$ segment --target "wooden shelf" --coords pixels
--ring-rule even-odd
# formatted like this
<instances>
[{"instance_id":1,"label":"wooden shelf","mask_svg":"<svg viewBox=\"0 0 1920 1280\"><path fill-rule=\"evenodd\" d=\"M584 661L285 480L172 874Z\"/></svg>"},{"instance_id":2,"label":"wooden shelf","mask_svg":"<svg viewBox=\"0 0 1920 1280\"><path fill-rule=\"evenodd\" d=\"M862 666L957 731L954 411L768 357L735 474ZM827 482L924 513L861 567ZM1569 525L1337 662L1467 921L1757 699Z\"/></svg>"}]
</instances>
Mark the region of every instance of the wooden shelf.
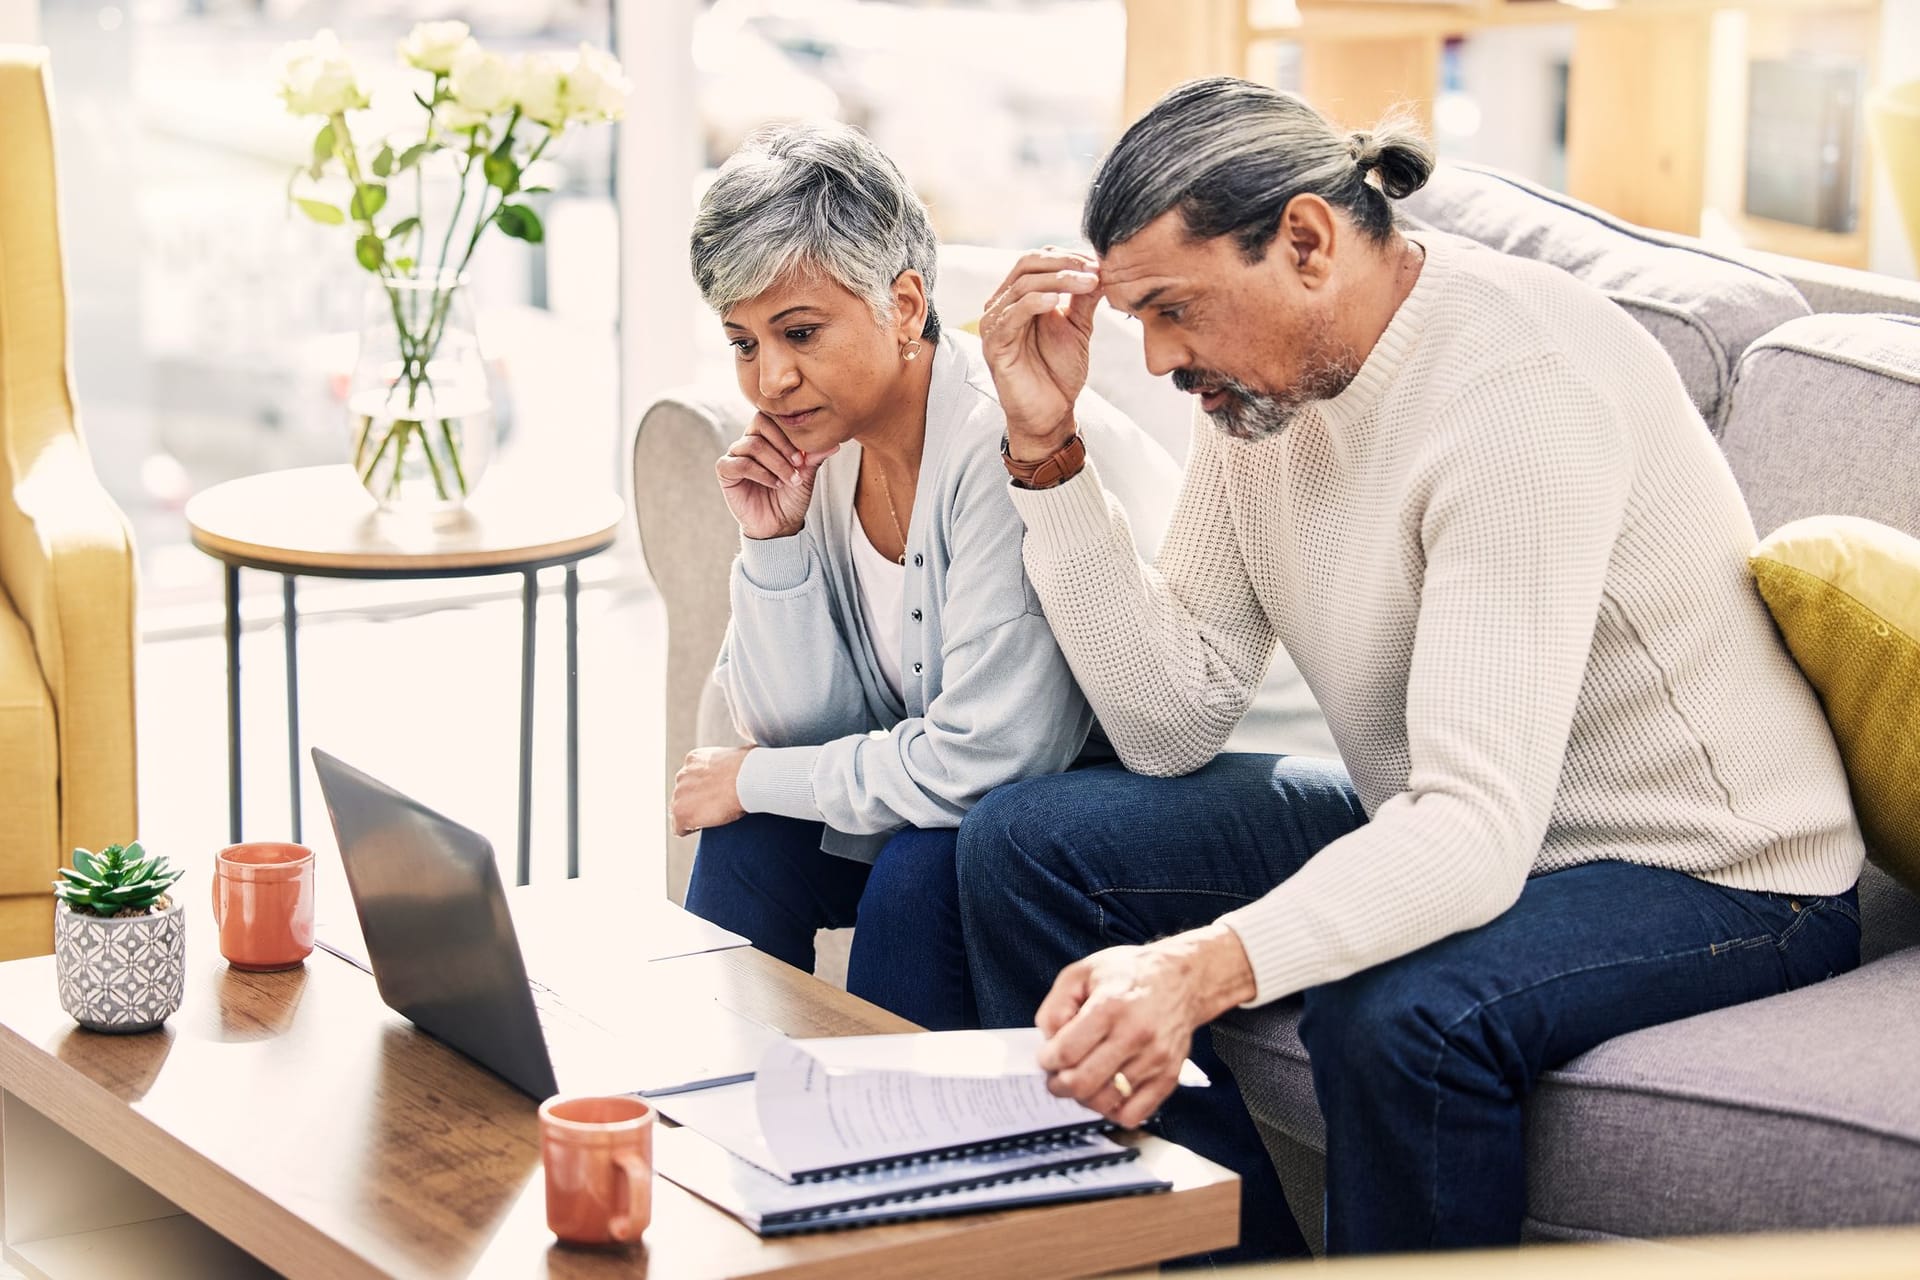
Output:
<instances>
[{"instance_id":1,"label":"wooden shelf","mask_svg":"<svg viewBox=\"0 0 1920 1280\"><path fill-rule=\"evenodd\" d=\"M1564 187L1568 195L1641 226L1692 236L1708 228L1718 241L1840 266L1868 268L1873 180L1871 144L1861 139L1860 230L1839 235L1739 215L1744 178L1748 69L1755 60L1814 55L1874 66L1882 26L1879 0L1299 0L1297 22L1281 25L1269 10L1257 21L1248 0L1128 0L1126 114L1132 120L1181 79L1216 73L1249 74L1254 46L1296 45L1297 88L1342 128L1369 128L1391 111L1407 113L1431 132L1446 39L1499 28L1554 25L1572 30L1566 89Z\"/></svg>"},{"instance_id":2,"label":"wooden shelf","mask_svg":"<svg viewBox=\"0 0 1920 1280\"><path fill-rule=\"evenodd\" d=\"M1250 40L1375 39L1465 34L1486 27L1581 23L1608 20L1622 15L1639 17L1705 15L1726 11L1805 14L1868 13L1878 9L1878 0L1670 0L1596 0L1590 5L1565 3L1560 0L1466 0L1462 3L1435 3L1430 0L1301 0L1299 25L1249 24L1246 34Z\"/></svg>"},{"instance_id":3,"label":"wooden shelf","mask_svg":"<svg viewBox=\"0 0 1920 1280\"><path fill-rule=\"evenodd\" d=\"M278 1274L191 1217L181 1214L137 1223L9 1245L6 1250L8 1262L35 1280L117 1280L136 1275L145 1280L202 1280L206 1277L267 1280Z\"/></svg>"},{"instance_id":4,"label":"wooden shelf","mask_svg":"<svg viewBox=\"0 0 1920 1280\"><path fill-rule=\"evenodd\" d=\"M1743 247L1786 256L1859 269L1868 269L1869 243L1865 230L1840 233L1744 215L1714 213L1711 217L1716 232L1722 232ZM1708 235L1710 241L1719 237Z\"/></svg>"}]
</instances>

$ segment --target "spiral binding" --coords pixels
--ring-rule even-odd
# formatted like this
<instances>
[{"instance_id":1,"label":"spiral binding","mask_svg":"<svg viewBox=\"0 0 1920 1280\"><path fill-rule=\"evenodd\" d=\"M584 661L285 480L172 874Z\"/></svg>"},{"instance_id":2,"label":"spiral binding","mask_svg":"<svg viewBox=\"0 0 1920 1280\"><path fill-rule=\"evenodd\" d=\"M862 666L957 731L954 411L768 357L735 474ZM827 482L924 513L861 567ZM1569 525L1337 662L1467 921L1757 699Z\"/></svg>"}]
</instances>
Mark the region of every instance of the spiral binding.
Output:
<instances>
[{"instance_id":1,"label":"spiral binding","mask_svg":"<svg viewBox=\"0 0 1920 1280\"><path fill-rule=\"evenodd\" d=\"M864 1173L923 1164L938 1159L949 1159L1014 1148L1032 1148L1069 1138L1110 1132L1116 1127L1109 1121L1101 1119L1088 1122L978 1143L932 1150L911 1155L850 1164L793 1175L791 1181L795 1183L821 1182Z\"/></svg>"}]
</instances>

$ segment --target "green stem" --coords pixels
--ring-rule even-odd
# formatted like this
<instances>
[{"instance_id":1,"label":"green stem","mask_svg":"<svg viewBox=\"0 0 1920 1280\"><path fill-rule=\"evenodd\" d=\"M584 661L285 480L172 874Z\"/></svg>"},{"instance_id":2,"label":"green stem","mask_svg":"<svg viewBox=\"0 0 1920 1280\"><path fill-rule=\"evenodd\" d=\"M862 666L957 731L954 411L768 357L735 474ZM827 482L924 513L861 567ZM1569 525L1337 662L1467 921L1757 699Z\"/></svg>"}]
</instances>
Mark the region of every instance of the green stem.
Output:
<instances>
[{"instance_id":1,"label":"green stem","mask_svg":"<svg viewBox=\"0 0 1920 1280\"><path fill-rule=\"evenodd\" d=\"M387 293L403 359L403 375L407 377L411 389L417 387L419 368L421 364L419 346L402 315L392 265L386 258L383 250L380 266L375 273L382 281ZM362 210L367 207L364 192L367 185L363 178L354 144L343 113L338 113L331 117L336 147L354 192L350 207L356 202ZM370 215L355 219L367 234L379 238L379 233Z\"/></svg>"},{"instance_id":2,"label":"green stem","mask_svg":"<svg viewBox=\"0 0 1920 1280\"><path fill-rule=\"evenodd\" d=\"M372 415L357 415L359 424L356 432L353 453L354 465L357 471L360 468L372 422Z\"/></svg>"},{"instance_id":3,"label":"green stem","mask_svg":"<svg viewBox=\"0 0 1920 1280\"><path fill-rule=\"evenodd\" d=\"M434 482L437 495L443 501L449 498L443 474L434 453L430 436L423 422L416 422L414 429L419 443L425 457Z\"/></svg>"},{"instance_id":4,"label":"green stem","mask_svg":"<svg viewBox=\"0 0 1920 1280\"><path fill-rule=\"evenodd\" d=\"M425 242L424 221L424 164L430 152L422 152L420 158L413 166L416 180L415 233L421 251L419 256L424 259ZM422 143L430 148L435 142L435 118L434 109L440 99L444 77L440 72L435 74Z\"/></svg>"},{"instance_id":5,"label":"green stem","mask_svg":"<svg viewBox=\"0 0 1920 1280\"><path fill-rule=\"evenodd\" d=\"M364 209L366 204L363 192L366 186L359 165L356 151L343 113L337 113L330 118L333 126L335 143L360 208ZM363 216L356 219L367 234L379 237L371 216ZM392 279L391 267L382 254L381 268L375 273L386 279ZM350 200L350 210L355 202Z\"/></svg>"},{"instance_id":6,"label":"green stem","mask_svg":"<svg viewBox=\"0 0 1920 1280\"><path fill-rule=\"evenodd\" d=\"M461 168L459 188L454 209L446 227L435 273L436 288L440 279L444 278L447 256L458 220L464 208L474 158L468 153Z\"/></svg>"},{"instance_id":7,"label":"green stem","mask_svg":"<svg viewBox=\"0 0 1920 1280\"><path fill-rule=\"evenodd\" d=\"M442 294L438 281L445 278L444 269L446 246L443 242L440 268L436 280L435 308L429 322L424 344L426 355L430 359L444 333L454 286L449 286ZM481 198L482 215L477 218L468 242L454 276L456 284L464 275L484 230L496 220L510 193L502 192L491 211L485 211L484 187ZM534 147L520 171L524 172L534 164L555 136L553 130L548 128L545 136ZM503 134L503 139L509 140L520 117L516 107ZM460 197L464 198L466 189L464 172ZM453 227L451 222L448 229L450 235Z\"/></svg>"},{"instance_id":8,"label":"green stem","mask_svg":"<svg viewBox=\"0 0 1920 1280\"><path fill-rule=\"evenodd\" d=\"M371 486L373 473L390 446L399 427L395 422L382 437L379 446L374 455L360 471L359 476L363 486Z\"/></svg>"},{"instance_id":9,"label":"green stem","mask_svg":"<svg viewBox=\"0 0 1920 1280\"><path fill-rule=\"evenodd\" d=\"M386 496L390 499L397 495L401 486L404 457L409 438L418 424L409 420L403 420L395 424L395 434L400 435L400 443L395 450L392 473L388 484Z\"/></svg>"},{"instance_id":10,"label":"green stem","mask_svg":"<svg viewBox=\"0 0 1920 1280\"><path fill-rule=\"evenodd\" d=\"M440 417L439 424L442 435L446 443L448 456L461 496L468 495L469 489L460 457L460 448L454 438L452 423L447 417Z\"/></svg>"}]
</instances>

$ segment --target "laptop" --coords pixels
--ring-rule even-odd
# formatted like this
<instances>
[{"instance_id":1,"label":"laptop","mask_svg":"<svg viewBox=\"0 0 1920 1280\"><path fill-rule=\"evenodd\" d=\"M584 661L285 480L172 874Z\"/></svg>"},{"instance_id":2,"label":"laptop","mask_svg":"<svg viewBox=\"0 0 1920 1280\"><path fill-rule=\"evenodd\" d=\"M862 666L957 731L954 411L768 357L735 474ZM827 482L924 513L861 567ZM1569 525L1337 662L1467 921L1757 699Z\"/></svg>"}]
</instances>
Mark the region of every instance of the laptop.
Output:
<instances>
[{"instance_id":1,"label":"laptop","mask_svg":"<svg viewBox=\"0 0 1920 1280\"><path fill-rule=\"evenodd\" d=\"M750 1079L763 1052L781 1033L707 1000L674 1009L674 1036L651 1035L644 1046L626 1041L579 1012L528 974L490 841L317 748L312 755L364 939L366 957L383 1002L421 1029L538 1100L560 1093L670 1093Z\"/></svg>"}]
</instances>

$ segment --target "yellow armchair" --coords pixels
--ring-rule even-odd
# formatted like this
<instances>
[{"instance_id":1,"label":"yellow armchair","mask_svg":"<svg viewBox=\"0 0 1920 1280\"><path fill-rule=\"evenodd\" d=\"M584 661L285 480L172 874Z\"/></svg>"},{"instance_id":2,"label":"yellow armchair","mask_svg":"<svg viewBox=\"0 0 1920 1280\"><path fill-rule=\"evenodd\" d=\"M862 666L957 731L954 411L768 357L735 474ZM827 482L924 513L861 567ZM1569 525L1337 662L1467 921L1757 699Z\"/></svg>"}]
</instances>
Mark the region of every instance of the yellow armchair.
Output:
<instances>
[{"instance_id":1,"label":"yellow armchair","mask_svg":"<svg viewBox=\"0 0 1920 1280\"><path fill-rule=\"evenodd\" d=\"M97 479L80 434L71 390L46 50L0 44L0 332L0 960L52 950L52 878L73 846L95 847L136 835L134 684L136 563L127 521Z\"/></svg>"}]
</instances>

